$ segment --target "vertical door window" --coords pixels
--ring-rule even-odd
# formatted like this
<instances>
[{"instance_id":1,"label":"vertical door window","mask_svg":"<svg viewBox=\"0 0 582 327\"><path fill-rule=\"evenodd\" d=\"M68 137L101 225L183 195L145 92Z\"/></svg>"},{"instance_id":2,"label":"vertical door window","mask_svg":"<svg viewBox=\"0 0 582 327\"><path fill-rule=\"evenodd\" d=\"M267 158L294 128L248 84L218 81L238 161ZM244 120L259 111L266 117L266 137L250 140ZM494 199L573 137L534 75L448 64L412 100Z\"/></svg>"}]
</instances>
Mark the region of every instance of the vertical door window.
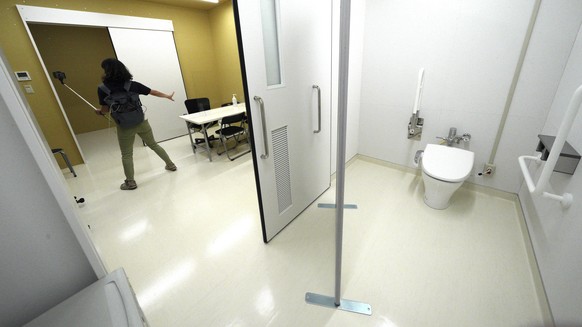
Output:
<instances>
[{"instance_id":1,"label":"vertical door window","mask_svg":"<svg viewBox=\"0 0 582 327\"><path fill-rule=\"evenodd\" d=\"M283 84L282 78L279 42L279 29L278 0L261 0L261 7L262 25L264 46L267 81L267 86L275 86Z\"/></svg>"}]
</instances>

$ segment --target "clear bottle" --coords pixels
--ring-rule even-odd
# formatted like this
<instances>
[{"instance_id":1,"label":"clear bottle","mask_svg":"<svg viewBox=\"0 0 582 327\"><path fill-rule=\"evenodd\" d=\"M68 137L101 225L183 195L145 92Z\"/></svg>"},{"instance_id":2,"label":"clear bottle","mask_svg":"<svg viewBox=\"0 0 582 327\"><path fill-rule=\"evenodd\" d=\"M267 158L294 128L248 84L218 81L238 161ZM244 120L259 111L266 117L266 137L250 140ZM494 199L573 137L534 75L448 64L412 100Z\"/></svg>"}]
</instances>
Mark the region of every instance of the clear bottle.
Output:
<instances>
[{"instance_id":1,"label":"clear bottle","mask_svg":"<svg viewBox=\"0 0 582 327\"><path fill-rule=\"evenodd\" d=\"M235 106L236 106L238 102L236 96L236 94L233 94L232 99L232 105Z\"/></svg>"}]
</instances>

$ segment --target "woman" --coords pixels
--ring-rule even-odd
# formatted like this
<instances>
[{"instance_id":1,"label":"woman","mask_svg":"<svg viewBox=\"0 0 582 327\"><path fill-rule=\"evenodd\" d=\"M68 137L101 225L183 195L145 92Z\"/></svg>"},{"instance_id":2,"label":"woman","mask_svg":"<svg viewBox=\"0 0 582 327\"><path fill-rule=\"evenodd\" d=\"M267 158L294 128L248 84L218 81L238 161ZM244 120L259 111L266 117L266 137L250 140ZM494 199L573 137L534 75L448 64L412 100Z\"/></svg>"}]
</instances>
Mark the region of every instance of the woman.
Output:
<instances>
[{"instance_id":1,"label":"woman","mask_svg":"<svg viewBox=\"0 0 582 327\"><path fill-rule=\"evenodd\" d=\"M132 190L137 188L137 184L134 178L133 151L133 147L136 134L140 136L147 146L155 152L166 164L165 169L174 172L177 168L163 148L155 141L152 129L147 119L146 119L136 125L131 127L122 127L117 123L117 132L118 140L122 156L122 162L126 179L120 186L121 190ZM104 85L109 89L111 93L120 92L124 92L124 86L127 81L131 81L128 91L143 95L151 95L162 98L166 98L173 101L174 92L169 95L150 88L138 82L132 81L133 77L123 63L114 58L108 58L101 63L104 73L102 80ZM95 113L103 115L109 112L110 108L105 100L108 95L101 87L98 90L99 103L102 107Z\"/></svg>"}]
</instances>

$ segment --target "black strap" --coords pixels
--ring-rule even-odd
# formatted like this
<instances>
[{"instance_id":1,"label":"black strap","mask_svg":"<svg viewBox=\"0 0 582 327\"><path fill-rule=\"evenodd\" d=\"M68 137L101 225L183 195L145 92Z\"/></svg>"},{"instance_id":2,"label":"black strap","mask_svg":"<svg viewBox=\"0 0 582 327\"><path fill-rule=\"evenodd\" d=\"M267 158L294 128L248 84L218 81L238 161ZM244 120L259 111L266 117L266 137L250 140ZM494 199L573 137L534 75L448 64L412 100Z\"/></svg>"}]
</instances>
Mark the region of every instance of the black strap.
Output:
<instances>
[{"instance_id":1,"label":"black strap","mask_svg":"<svg viewBox=\"0 0 582 327\"><path fill-rule=\"evenodd\" d=\"M99 90L100 89L108 95L112 94L111 93L111 91L107 86L106 87L103 83L98 86Z\"/></svg>"},{"instance_id":2,"label":"black strap","mask_svg":"<svg viewBox=\"0 0 582 327\"><path fill-rule=\"evenodd\" d=\"M98 86L99 88L100 89L108 95L112 94L111 93L111 90L103 83ZM124 82L124 88L128 93L131 86L131 80Z\"/></svg>"}]
</instances>

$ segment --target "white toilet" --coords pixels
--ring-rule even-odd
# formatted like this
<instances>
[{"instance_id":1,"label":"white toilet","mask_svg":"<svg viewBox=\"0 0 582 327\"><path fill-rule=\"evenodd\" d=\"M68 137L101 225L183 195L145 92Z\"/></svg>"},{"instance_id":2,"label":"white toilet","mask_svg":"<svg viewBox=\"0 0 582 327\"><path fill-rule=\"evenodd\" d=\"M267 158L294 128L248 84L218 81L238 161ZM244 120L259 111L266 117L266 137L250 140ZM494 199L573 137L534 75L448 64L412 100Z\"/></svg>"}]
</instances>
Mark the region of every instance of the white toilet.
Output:
<instances>
[{"instance_id":1,"label":"white toilet","mask_svg":"<svg viewBox=\"0 0 582 327\"><path fill-rule=\"evenodd\" d=\"M474 162L474 153L470 151L465 150L448 146L433 144L427 144L422 157L422 173L425 189L424 202L430 207L436 209L446 209L449 205L450 198L468 177L472 169Z\"/></svg>"}]
</instances>

